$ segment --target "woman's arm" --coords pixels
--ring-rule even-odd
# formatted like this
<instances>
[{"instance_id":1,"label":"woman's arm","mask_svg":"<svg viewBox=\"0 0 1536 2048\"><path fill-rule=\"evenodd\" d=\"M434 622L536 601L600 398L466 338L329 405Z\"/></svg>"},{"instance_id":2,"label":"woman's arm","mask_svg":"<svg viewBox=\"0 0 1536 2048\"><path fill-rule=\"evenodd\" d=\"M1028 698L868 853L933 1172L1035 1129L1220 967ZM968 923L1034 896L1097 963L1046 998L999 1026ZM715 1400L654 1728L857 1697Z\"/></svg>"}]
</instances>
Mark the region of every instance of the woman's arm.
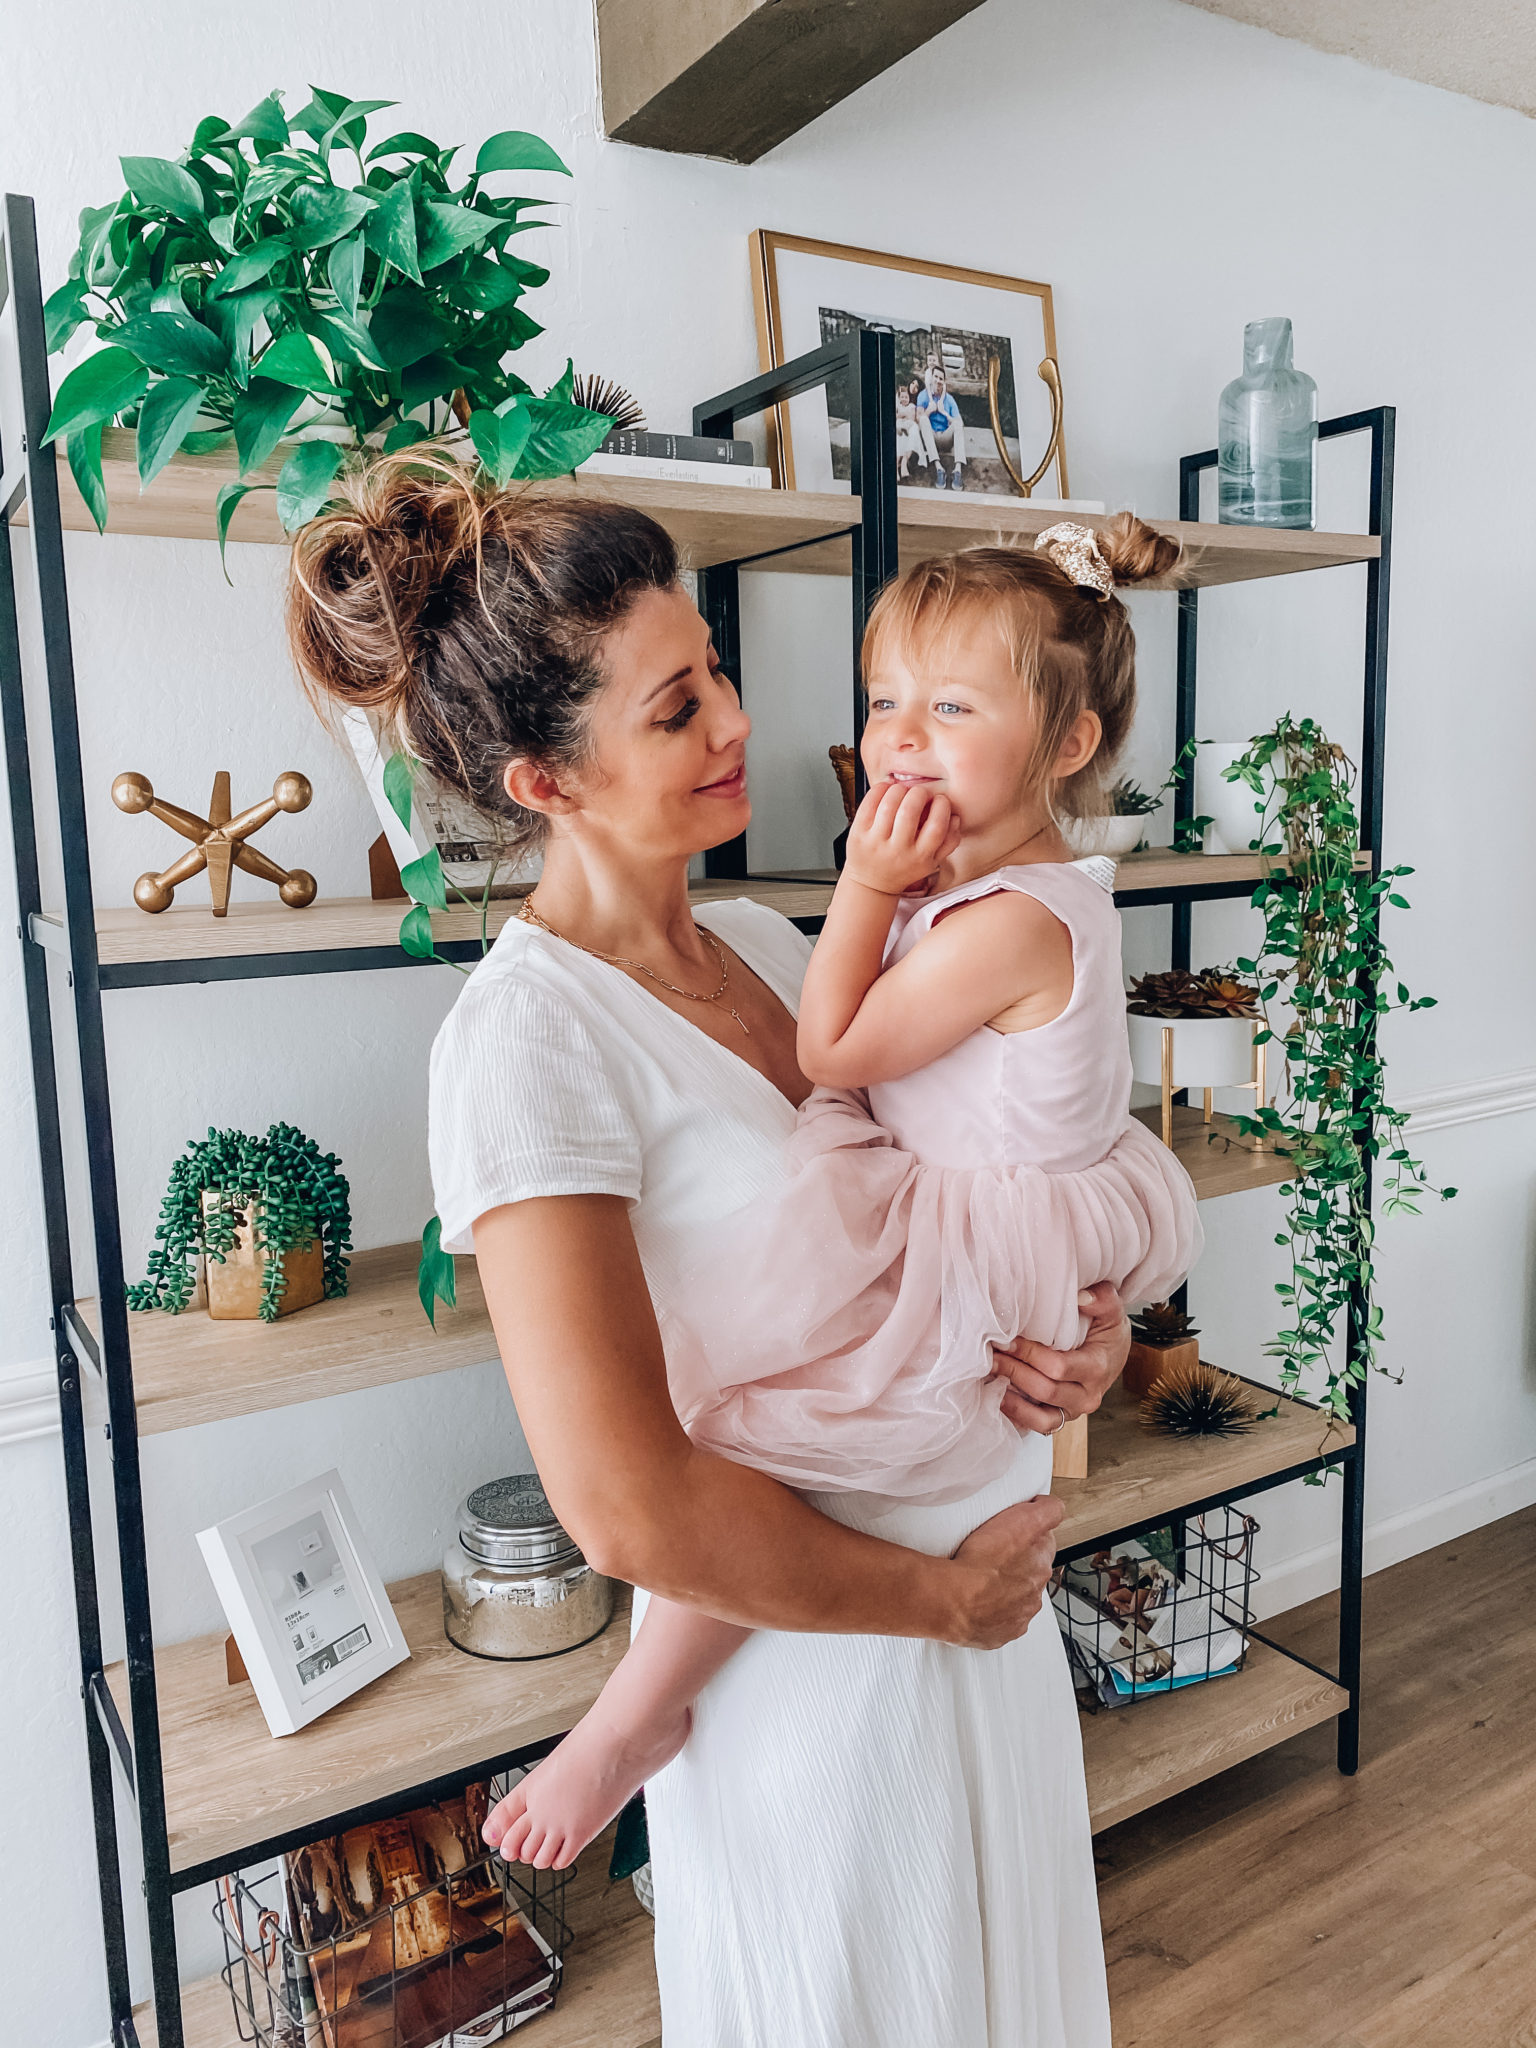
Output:
<instances>
[{"instance_id":1,"label":"woman's arm","mask_svg":"<svg viewBox=\"0 0 1536 2048\"><path fill-rule=\"evenodd\" d=\"M793 1631L886 1634L991 1648L1017 1637L1039 1610L1052 1562L1060 1505L1046 1498L1009 1509L984 1525L947 1561L859 1535L813 1510L793 1492L760 1474L694 1449L677 1420L668 1392L661 1342L624 1201L612 1195L576 1195L531 1199L492 1210L475 1223L477 1265L518 1415L555 1513L597 1569L736 1623Z\"/></svg>"}]
</instances>

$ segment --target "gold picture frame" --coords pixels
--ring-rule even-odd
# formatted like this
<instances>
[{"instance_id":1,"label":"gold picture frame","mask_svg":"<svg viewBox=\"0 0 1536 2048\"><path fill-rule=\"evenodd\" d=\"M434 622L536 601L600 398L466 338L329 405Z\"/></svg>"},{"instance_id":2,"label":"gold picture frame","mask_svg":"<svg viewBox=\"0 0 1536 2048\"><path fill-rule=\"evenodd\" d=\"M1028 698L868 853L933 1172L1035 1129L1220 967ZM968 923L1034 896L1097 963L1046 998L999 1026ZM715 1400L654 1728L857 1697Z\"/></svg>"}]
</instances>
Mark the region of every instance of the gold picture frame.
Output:
<instances>
[{"instance_id":1,"label":"gold picture frame","mask_svg":"<svg viewBox=\"0 0 1536 2048\"><path fill-rule=\"evenodd\" d=\"M796 303L787 308L780 258L820 258L830 265L853 265L921 280L931 293L928 307L915 304L900 309L904 315L928 314L930 328L944 328L978 345L996 333L1010 345L975 363L970 380L979 390L967 393L972 428L996 449L997 462L987 453L985 495L1027 497L1046 472L1055 468L1057 498L1070 499L1052 289L1049 284L961 266L922 260L763 229L750 236L750 263L761 369L770 370L815 346L826 334L809 335L804 276L798 280ZM765 414L768 459L777 487L835 488L821 472L836 466L816 459L814 479L797 473L791 411L807 401L793 400ZM947 308L938 287L970 288L970 292L1008 294L1033 304L1009 321L1009 299L998 301L995 331L967 328L962 317L946 321L944 313L967 311L964 295L952 295ZM1043 405L1049 413L1023 445L1023 413ZM1025 383L1024 364L1038 344L1040 395ZM849 310L851 321L896 325L889 305L868 316ZM1009 404L1018 421L1019 446L1010 453L1005 430ZM922 332L914 319L899 331Z\"/></svg>"}]
</instances>

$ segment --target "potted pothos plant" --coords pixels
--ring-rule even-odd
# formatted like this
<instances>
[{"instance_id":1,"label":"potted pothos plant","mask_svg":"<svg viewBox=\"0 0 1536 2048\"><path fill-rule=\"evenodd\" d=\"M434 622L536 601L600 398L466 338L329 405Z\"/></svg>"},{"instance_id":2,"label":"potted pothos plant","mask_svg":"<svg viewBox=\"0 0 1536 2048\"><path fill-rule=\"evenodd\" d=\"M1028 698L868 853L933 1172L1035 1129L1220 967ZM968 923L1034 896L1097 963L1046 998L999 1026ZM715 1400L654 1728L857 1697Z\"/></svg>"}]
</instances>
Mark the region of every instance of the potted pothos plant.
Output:
<instances>
[{"instance_id":1,"label":"potted pothos plant","mask_svg":"<svg viewBox=\"0 0 1536 2048\"><path fill-rule=\"evenodd\" d=\"M513 247L549 202L492 191L501 174L570 172L538 135L511 129L487 138L467 169L458 150L406 129L369 141L369 120L396 103L317 90L291 118L274 92L236 123L205 116L180 158L122 157L125 189L114 201L84 210L68 278L45 304L48 349L58 352L87 324L104 345L70 370L56 396L46 438L59 441L99 529L109 517L102 465L102 431L114 422L135 428L140 488L148 487L176 453L233 445L239 471L218 494L216 519L221 550L236 506L253 489L274 489L283 526L294 531L322 507L350 446L396 449L445 430L466 437L497 482L567 473L597 448L612 421L575 401L571 370L541 396L507 366L507 358L542 330L521 302L550 275ZM273 485L253 479L286 436L296 440Z\"/></svg>"},{"instance_id":2,"label":"potted pothos plant","mask_svg":"<svg viewBox=\"0 0 1536 2048\"><path fill-rule=\"evenodd\" d=\"M345 1295L351 1232L349 1189L335 1154L321 1154L314 1141L293 1126L278 1123L258 1138L236 1130L209 1130L205 1139L193 1141L173 1164L144 1281L126 1286L128 1307L180 1313L205 1292L209 1315L216 1319L258 1319L267 1322L324 1299Z\"/></svg>"},{"instance_id":3,"label":"potted pothos plant","mask_svg":"<svg viewBox=\"0 0 1536 2048\"><path fill-rule=\"evenodd\" d=\"M1390 1104L1379 1040L1380 1019L1396 1010L1412 1012L1432 1006L1434 998L1412 995L1395 973L1379 927L1382 907L1409 908L1398 886L1413 870L1401 864L1373 875L1357 866L1360 830L1353 794L1355 771L1346 754L1314 721L1284 716L1223 771L1250 791L1256 807L1255 840L1272 861L1251 899L1264 921L1260 947L1236 966L1258 983L1259 1042L1276 1042L1284 1056L1286 1085L1278 1104L1263 1102L1238 1127L1273 1144L1293 1164L1282 1243L1290 1254L1290 1272L1276 1287L1288 1317L1267 1352L1278 1360L1284 1392L1306 1384L1329 1414L1346 1421L1350 1388L1376 1363L1383 1313L1373 1297L1373 1224L1368 1199L1370 1176L1379 1176L1382 1214L1418 1213L1423 1198L1450 1199L1455 1188L1436 1189L1407 1144L1407 1114ZM1340 1339L1352 1299L1361 1307L1356 1345L1344 1356Z\"/></svg>"}]
</instances>

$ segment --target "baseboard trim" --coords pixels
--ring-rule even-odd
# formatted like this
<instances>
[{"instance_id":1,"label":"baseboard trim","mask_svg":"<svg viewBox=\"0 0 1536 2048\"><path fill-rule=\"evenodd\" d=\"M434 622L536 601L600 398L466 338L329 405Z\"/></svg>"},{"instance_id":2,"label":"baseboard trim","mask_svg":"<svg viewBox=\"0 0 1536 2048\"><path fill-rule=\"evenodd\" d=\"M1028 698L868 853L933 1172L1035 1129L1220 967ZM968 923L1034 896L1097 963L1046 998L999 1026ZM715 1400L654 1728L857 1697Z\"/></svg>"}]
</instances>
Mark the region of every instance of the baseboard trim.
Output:
<instances>
[{"instance_id":1,"label":"baseboard trim","mask_svg":"<svg viewBox=\"0 0 1536 2048\"><path fill-rule=\"evenodd\" d=\"M57 1381L52 1361L28 1361L0 1372L0 1444L35 1439L57 1433L60 1427Z\"/></svg>"},{"instance_id":2,"label":"baseboard trim","mask_svg":"<svg viewBox=\"0 0 1536 2048\"><path fill-rule=\"evenodd\" d=\"M1399 1105L1409 1116L1412 1136L1448 1127L1517 1114L1536 1108L1536 1067L1450 1086L1406 1098Z\"/></svg>"},{"instance_id":3,"label":"baseboard trim","mask_svg":"<svg viewBox=\"0 0 1536 2048\"><path fill-rule=\"evenodd\" d=\"M1369 1576L1536 1504L1536 1461L1534 1457L1493 1476L1445 1494L1366 1528L1365 1573ZM1261 1621L1337 1589L1340 1576L1340 1545L1336 1542L1294 1556L1264 1570L1256 1589L1256 1611Z\"/></svg>"}]
</instances>

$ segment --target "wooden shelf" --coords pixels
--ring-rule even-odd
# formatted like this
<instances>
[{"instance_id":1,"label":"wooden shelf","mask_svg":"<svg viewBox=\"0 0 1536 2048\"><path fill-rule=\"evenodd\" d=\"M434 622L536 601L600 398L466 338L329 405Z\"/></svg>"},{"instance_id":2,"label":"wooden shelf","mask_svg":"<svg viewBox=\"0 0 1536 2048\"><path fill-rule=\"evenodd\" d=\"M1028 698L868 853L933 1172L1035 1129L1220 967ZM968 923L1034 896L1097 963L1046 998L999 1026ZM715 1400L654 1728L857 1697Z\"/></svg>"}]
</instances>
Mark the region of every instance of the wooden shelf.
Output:
<instances>
[{"instance_id":1,"label":"wooden shelf","mask_svg":"<svg viewBox=\"0 0 1536 2048\"><path fill-rule=\"evenodd\" d=\"M589 1707L628 1643L629 1592L622 1590L614 1621L596 1641L561 1656L518 1664L476 1658L454 1647L444 1635L440 1575L435 1570L388 1589L412 1656L308 1728L277 1740L271 1737L251 1686L226 1684L223 1633L157 1650L156 1669L171 1869L178 1872L238 1854L257 1843L322 1825L335 1814L390 1797L414 1785L463 1770L568 1729ZM126 1669L117 1663L106 1674L121 1718L128 1725Z\"/></svg>"},{"instance_id":2,"label":"wooden shelf","mask_svg":"<svg viewBox=\"0 0 1536 2048\"><path fill-rule=\"evenodd\" d=\"M1154 847L1117 858L1114 894L1118 903L1134 905L1185 899L1248 895L1271 867L1284 867L1254 853L1236 855L1175 852L1171 847ZM780 870L753 887L771 880L809 887L822 886L830 890L838 877L835 869ZM1356 868L1364 872L1369 866L1369 854L1357 855Z\"/></svg>"},{"instance_id":3,"label":"wooden shelf","mask_svg":"<svg viewBox=\"0 0 1536 2048\"><path fill-rule=\"evenodd\" d=\"M1283 1183L1292 1177L1292 1161L1274 1152L1253 1150L1252 1141L1241 1136L1233 1119L1217 1111L1208 1125L1200 1108L1175 1105L1173 1115L1173 1150L1191 1176L1200 1201ZM1154 1104L1133 1110L1133 1114L1156 1135L1161 1135L1161 1106Z\"/></svg>"},{"instance_id":4,"label":"wooden shelf","mask_svg":"<svg viewBox=\"0 0 1536 2048\"><path fill-rule=\"evenodd\" d=\"M395 1586L390 1592L412 1653L410 1660L306 1730L278 1741L271 1738L252 1691L225 1684L222 1634L164 1648L156 1658L171 1864L177 1871L231 1855L249 1844L319 1824L341 1808L361 1805L562 1731L587 1709L623 1649L628 1597L613 1625L594 1643L563 1657L514 1667L472 1658L449 1645L443 1633L439 1576L433 1572ZM1091 1441L1092 1478L1056 1486L1069 1507L1058 1538L1063 1548L1305 1462L1324 1449L1324 1428L1316 1413L1287 1401L1280 1416L1247 1437L1202 1444L1143 1436L1129 1404L1117 1393L1094 1424ZM127 1719L126 1679L121 1664L108 1674L120 1713Z\"/></svg>"},{"instance_id":5,"label":"wooden shelf","mask_svg":"<svg viewBox=\"0 0 1536 2048\"><path fill-rule=\"evenodd\" d=\"M161 980L196 980L199 964L300 955L323 969L326 955L346 956L350 964L383 967L410 964L399 945L399 927L407 905L403 900L378 902L365 898L322 899L306 910L290 910L273 898L230 905L226 918L214 919L206 902L193 901L152 916L133 907L103 908L95 916L103 986L141 985ZM796 919L823 915L830 899L831 886L819 882L732 880L699 881L689 888L695 905L746 896ZM479 911L458 904L432 917L438 945L458 948L460 958L478 956ZM521 899L509 896L491 903L487 928L493 937L518 910ZM63 931L57 919L48 919L49 930Z\"/></svg>"},{"instance_id":6,"label":"wooden shelf","mask_svg":"<svg viewBox=\"0 0 1536 2048\"><path fill-rule=\"evenodd\" d=\"M670 531L691 568L773 554L762 566L779 570L846 575L851 558L846 532L857 512L848 494L760 491L737 486L663 483L652 479L581 476L528 486L538 492L626 503L650 514ZM1157 520L1148 522L1183 541L1185 555L1173 575L1145 588L1198 588L1367 561L1380 556L1379 537ZM216 493L237 474L232 448L199 457L179 453L141 496L135 461L135 435L109 428L103 438L103 471L110 507L109 532L212 541ZM976 545L1031 545L1035 536L1064 515L1013 498L935 492L933 498L900 496L897 503L902 567L924 556ZM229 534L233 540L286 545L270 492L245 497L234 514ZM62 461L58 472L63 525L70 530L94 531L94 523ZM285 443L256 477L272 483L290 449ZM1101 526L1106 515L1073 514L1083 525Z\"/></svg>"},{"instance_id":7,"label":"wooden shelf","mask_svg":"<svg viewBox=\"0 0 1536 2048\"><path fill-rule=\"evenodd\" d=\"M1098 1833L1345 1710L1349 1697L1341 1687L1262 1643L1252 1643L1242 1672L1081 1718L1092 1827Z\"/></svg>"},{"instance_id":8,"label":"wooden shelf","mask_svg":"<svg viewBox=\"0 0 1536 2048\"><path fill-rule=\"evenodd\" d=\"M349 1293L274 1322L212 1320L205 1310L129 1312L129 1325L139 1433L148 1435L479 1364L497 1358L497 1348L472 1258L457 1262L458 1308L438 1307L435 1328L420 1308L416 1282L419 1247L408 1244L350 1254ZM96 1301L78 1304L86 1321L99 1337Z\"/></svg>"},{"instance_id":9,"label":"wooden shelf","mask_svg":"<svg viewBox=\"0 0 1536 2048\"><path fill-rule=\"evenodd\" d=\"M1066 1551L1233 1488L1256 1483L1352 1445L1355 1433L1351 1427L1328 1428L1325 1418L1315 1409L1255 1386L1264 1406L1278 1400L1280 1413L1256 1424L1250 1433L1228 1438L1177 1438L1142 1429L1137 1404L1118 1383L1089 1422L1089 1477L1082 1479L1054 1478L1051 1489L1067 1510L1057 1533L1058 1550Z\"/></svg>"},{"instance_id":10,"label":"wooden shelf","mask_svg":"<svg viewBox=\"0 0 1536 2048\"><path fill-rule=\"evenodd\" d=\"M582 1857L568 1888L566 1913L573 1934L566 1953L564 1985L554 2010L538 2019L536 2032L525 2038L543 2048L660 2048L660 2015L653 1957L653 1923L640 1907L628 1880L610 1886L606 1876L611 1850L611 1830ZM231 1998L222 1978L216 1975L183 1987L182 2012L186 2048L241 2048ZM141 2048L158 2048L152 2009L144 2005L134 2011Z\"/></svg>"},{"instance_id":11,"label":"wooden shelf","mask_svg":"<svg viewBox=\"0 0 1536 2048\"><path fill-rule=\"evenodd\" d=\"M1151 591L1204 588L1374 560L1380 556L1380 537L1149 519L1148 525L1181 541L1184 553L1171 575L1137 586ZM933 498L901 496L898 500L899 557L903 570L922 558L974 546L1032 546L1035 535L1064 518L1098 529L1113 515L1065 514L1014 499L967 493L957 496L934 493ZM848 540L839 537L762 566L781 571L847 574L851 560Z\"/></svg>"},{"instance_id":12,"label":"wooden shelf","mask_svg":"<svg viewBox=\"0 0 1536 2048\"><path fill-rule=\"evenodd\" d=\"M418 1246L409 1243L351 1254L349 1294L272 1323L212 1320L205 1310L131 1312L128 1320L140 1435L150 1435L481 1364L496 1358L497 1348L472 1258L458 1260L458 1309L439 1307L435 1328L421 1311L416 1289ZM1190 1448L1137 1435L1130 1416L1117 1423L1112 1462L1166 1476L1166 1486L1182 1488L1187 1467L1193 1489L1167 1495L1172 1506L1226 1485L1225 1477L1200 1486L1197 1466L1225 1472L1233 1459L1242 1473L1268 1474L1314 1454L1306 1445L1322 1431L1312 1410L1285 1402L1282 1417L1226 1447L1220 1462L1214 1445ZM1287 1176L1288 1162L1248 1150L1220 1115L1207 1128L1196 1110L1176 1110L1175 1145L1203 1200L1275 1183ZM96 1302L91 1297L78 1304L85 1321L99 1338ZM1137 1517L1117 1511L1094 1527L1109 1530ZM1115 1412L1109 1403L1093 1427L1108 1431ZM1155 1107L1136 1114L1155 1131L1159 1117ZM1095 1473L1104 1466L1106 1452L1094 1449ZM1165 1498L1161 1492L1144 1513L1159 1512Z\"/></svg>"},{"instance_id":13,"label":"wooden shelf","mask_svg":"<svg viewBox=\"0 0 1536 2048\"><path fill-rule=\"evenodd\" d=\"M790 547L846 530L857 518L857 508L847 495L770 491L730 485L669 484L652 479L587 475L558 479L524 487L536 493L624 503L655 517L675 539L690 569ZM136 437L130 430L108 429L103 436L103 474L109 502L109 533L214 541L215 501L219 490L237 475L233 448L199 456L179 453L141 496L136 464ZM241 501L230 524L231 540L287 546L289 538L279 523L274 493L259 490ZM58 469L62 524L68 530L95 532L95 525L63 460ZM254 478L259 483L272 484L294 444L284 443Z\"/></svg>"}]
</instances>

